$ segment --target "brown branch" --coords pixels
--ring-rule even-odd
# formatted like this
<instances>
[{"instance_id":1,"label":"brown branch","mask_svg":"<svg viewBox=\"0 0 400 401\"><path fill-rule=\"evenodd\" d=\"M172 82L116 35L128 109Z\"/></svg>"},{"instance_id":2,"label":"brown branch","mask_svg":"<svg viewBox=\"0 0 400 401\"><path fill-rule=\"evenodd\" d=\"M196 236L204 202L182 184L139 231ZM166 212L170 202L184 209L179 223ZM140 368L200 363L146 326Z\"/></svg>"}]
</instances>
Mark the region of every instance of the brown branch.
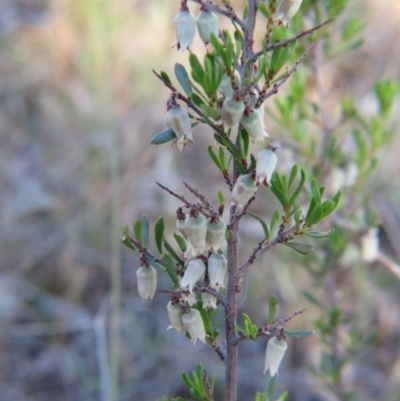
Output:
<instances>
[{"instance_id":1,"label":"brown branch","mask_svg":"<svg viewBox=\"0 0 400 401\"><path fill-rule=\"evenodd\" d=\"M226 347L225 347L216 341L214 341L209 343L216 353L221 360L221 361L225 363L226 361L227 356L226 353Z\"/></svg>"},{"instance_id":2,"label":"brown branch","mask_svg":"<svg viewBox=\"0 0 400 401\"><path fill-rule=\"evenodd\" d=\"M282 41L268 45L265 49L259 51L254 53L252 57L252 61L254 62L258 59L257 58L264 54L264 52L276 49L277 48L286 47L290 44L305 36L306 36L314 32L324 26L333 21L335 19L329 19L318 25L308 30L304 31L303 31L297 35L291 38L286 39Z\"/></svg>"},{"instance_id":3,"label":"brown branch","mask_svg":"<svg viewBox=\"0 0 400 401\"><path fill-rule=\"evenodd\" d=\"M136 247L138 248L140 253L144 254L156 262L162 265L162 260L160 259L151 252L149 251L142 245L131 237L129 237L129 241Z\"/></svg>"},{"instance_id":4,"label":"brown branch","mask_svg":"<svg viewBox=\"0 0 400 401\"><path fill-rule=\"evenodd\" d=\"M212 212L214 208L212 204L210 203L206 197L207 196L202 195L201 193L190 186L185 182L183 182L184 186L195 196L199 199L204 206L206 208Z\"/></svg>"},{"instance_id":5,"label":"brown branch","mask_svg":"<svg viewBox=\"0 0 400 401\"><path fill-rule=\"evenodd\" d=\"M272 241L266 244L257 252L255 256L251 255L252 259L249 258L246 262L245 261L239 269L239 274L242 276L247 272L256 259L260 258L263 254L272 248L280 243L285 242L286 237L296 233L296 226L292 226L292 227L285 231L281 234L276 236Z\"/></svg>"},{"instance_id":6,"label":"brown branch","mask_svg":"<svg viewBox=\"0 0 400 401\"><path fill-rule=\"evenodd\" d=\"M252 196L240 212L235 214L234 218L229 224L227 228L229 230L232 228L235 223L236 223L246 214L247 210L252 202L254 201L256 197L254 196Z\"/></svg>"}]
</instances>

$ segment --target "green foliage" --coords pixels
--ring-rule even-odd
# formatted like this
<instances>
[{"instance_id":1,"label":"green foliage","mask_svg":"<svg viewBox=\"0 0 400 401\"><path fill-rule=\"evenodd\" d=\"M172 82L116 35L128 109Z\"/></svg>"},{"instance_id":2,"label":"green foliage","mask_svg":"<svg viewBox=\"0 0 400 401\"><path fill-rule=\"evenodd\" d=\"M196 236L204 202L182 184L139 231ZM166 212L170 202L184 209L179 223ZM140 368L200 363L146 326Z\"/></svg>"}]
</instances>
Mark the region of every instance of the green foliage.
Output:
<instances>
[{"instance_id":1,"label":"green foliage","mask_svg":"<svg viewBox=\"0 0 400 401\"><path fill-rule=\"evenodd\" d=\"M186 372L182 373L182 377L183 381L188 388L190 394L194 400L205 401L213 401L213 397L212 395L214 387L215 379L215 375L212 376L210 383L206 382L207 375L201 364L198 364L195 371L193 371L191 377Z\"/></svg>"}]
</instances>

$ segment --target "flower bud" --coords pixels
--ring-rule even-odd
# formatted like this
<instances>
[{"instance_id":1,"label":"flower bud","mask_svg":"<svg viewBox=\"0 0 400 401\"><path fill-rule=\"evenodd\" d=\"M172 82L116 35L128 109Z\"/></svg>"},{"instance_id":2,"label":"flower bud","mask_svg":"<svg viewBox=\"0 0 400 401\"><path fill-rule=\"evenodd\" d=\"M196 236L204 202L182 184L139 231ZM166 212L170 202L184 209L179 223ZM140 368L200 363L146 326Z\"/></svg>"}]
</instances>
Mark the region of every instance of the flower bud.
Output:
<instances>
[{"instance_id":1,"label":"flower bud","mask_svg":"<svg viewBox=\"0 0 400 401\"><path fill-rule=\"evenodd\" d=\"M137 275L137 282L138 290L139 294L143 300L143 301L147 302L152 300L156 291L156 286L157 280L156 271L154 267L150 266L148 267L140 266L136 273Z\"/></svg>"},{"instance_id":2,"label":"flower bud","mask_svg":"<svg viewBox=\"0 0 400 401\"><path fill-rule=\"evenodd\" d=\"M177 230L181 233L183 237L187 240L186 227L186 216L184 212L183 212L181 208L178 208L177 213L177 219L176 226Z\"/></svg>"},{"instance_id":3,"label":"flower bud","mask_svg":"<svg viewBox=\"0 0 400 401\"><path fill-rule=\"evenodd\" d=\"M249 106L253 109L257 101L259 96L257 91L256 90L252 90L249 94Z\"/></svg>"},{"instance_id":4,"label":"flower bud","mask_svg":"<svg viewBox=\"0 0 400 401\"><path fill-rule=\"evenodd\" d=\"M245 128L248 133L250 137L256 141L264 141L265 138L270 136L265 129L264 125L263 116L261 109L250 109L248 114L244 113L240 120L240 124Z\"/></svg>"},{"instance_id":5,"label":"flower bud","mask_svg":"<svg viewBox=\"0 0 400 401\"><path fill-rule=\"evenodd\" d=\"M280 364L287 349L287 344L284 340L280 340L276 337L272 337L267 343L265 359L264 374L269 368L270 372L270 376L273 377L278 373L278 369Z\"/></svg>"},{"instance_id":6,"label":"flower bud","mask_svg":"<svg viewBox=\"0 0 400 401\"><path fill-rule=\"evenodd\" d=\"M302 3L302 0L282 0L274 17L274 21L281 21L283 25L288 26L289 21L292 19L299 9Z\"/></svg>"},{"instance_id":7,"label":"flower bud","mask_svg":"<svg viewBox=\"0 0 400 401\"><path fill-rule=\"evenodd\" d=\"M216 289L222 288L226 288L225 284L225 280L227 272L227 260L223 253L217 253L212 255L208 260L208 275L209 279L210 287Z\"/></svg>"},{"instance_id":8,"label":"flower bud","mask_svg":"<svg viewBox=\"0 0 400 401\"><path fill-rule=\"evenodd\" d=\"M363 260L368 263L374 262L378 258L379 252L379 245L378 228L370 228L366 234L361 238L361 255Z\"/></svg>"},{"instance_id":9,"label":"flower bud","mask_svg":"<svg viewBox=\"0 0 400 401\"><path fill-rule=\"evenodd\" d=\"M208 309L217 309L217 298L211 294L207 293L208 292L204 292L200 295L202 295L203 308Z\"/></svg>"},{"instance_id":10,"label":"flower bud","mask_svg":"<svg viewBox=\"0 0 400 401\"><path fill-rule=\"evenodd\" d=\"M233 96L235 90L232 88L232 84L231 80L228 75L224 73L220 84L218 88L218 91L226 98ZM240 77L239 73L235 69L234 78L236 88L240 88Z\"/></svg>"},{"instance_id":11,"label":"flower bud","mask_svg":"<svg viewBox=\"0 0 400 401\"><path fill-rule=\"evenodd\" d=\"M185 222L185 230L187 237L187 249L184 256L186 258L191 258L203 253L206 247L205 245L207 229L207 220L205 216L197 212L197 216L193 215L187 215Z\"/></svg>"},{"instance_id":12,"label":"flower bud","mask_svg":"<svg viewBox=\"0 0 400 401\"><path fill-rule=\"evenodd\" d=\"M236 205L237 209L241 209L250 199L256 192L258 188L255 184L253 177L249 174L239 176L234 186L232 193L232 197L230 201L230 205Z\"/></svg>"},{"instance_id":13,"label":"flower bud","mask_svg":"<svg viewBox=\"0 0 400 401\"><path fill-rule=\"evenodd\" d=\"M193 141L192 130L190 120L188 113L185 109L178 105L174 102L168 105L170 107L165 117L165 123L166 127L172 130L175 134L177 138L175 141L179 150L182 151L187 145L187 140Z\"/></svg>"},{"instance_id":14,"label":"flower bud","mask_svg":"<svg viewBox=\"0 0 400 401\"><path fill-rule=\"evenodd\" d=\"M174 21L176 34L176 40L175 44L177 44L178 50L182 50L182 53L189 48L193 40L195 35L196 23L196 19L189 11L186 6L186 9L181 9L175 17Z\"/></svg>"},{"instance_id":15,"label":"flower bud","mask_svg":"<svg viewBox=\"0 0 400 401\"><path fill-rule=\"evenodd\" d=\"M206 244L208 248L213 248L214 251L218 250L222 244L225 240L226 226L226 222L222 218L218 217L214 218L213 215L207 222Z\"/></svg>"},{"instance_id":16,"label":"flower bud","mask_svg":"<svg viewBox=\"0 0 400 401\"><path fill-rule=\"evenodd\" d=\"M183 277L180 284L182 288L186 289L187 287L191 294L193 289L196 284L198 280L199 280L204 276L205 272L205 266L204 262L200 259L191 259L188 263Z\"/></svg>"},{"instance_id":17,"label":"flower bud","mask_svg":"<svg viewBox=\"0 0 400 401\"><path fill-rule=\"evenodd\" d=\"M242 100L236 100L234 96L230 96L224 100L222 107L221 115L223 122L229 126L232 126L238 123L242 116L245 108L245 106Z\"/></svg>"},{"instance_id":18,"label":"flower bud","mask_svg":"<svg viewBox=\"0 0 400 401\"><path fill-rule=\"evenodd\" d=\"M204 10L201 10L196 20L197 27L199 35L202 40L206 45L210 42L212 33L217 39L219 34L218 22L218 18L216 14L212 12Z\"/></svg>"},{"instance_id":19,"label":"flower bud","mask_svg":"<svg viewBox=\"0 0 400 401\"><path fill-rule=\"evenodd\" d=\"M178 331L181 331L184 327L183 328L182 317L182 311L181 306L179 302L173 304L170 300L167 305L167 311L170 322L170 326L168 326L167 330L174 328Z\"/></svg>"},{"instance_id":20,"label":"flower bud","mask_svg":"<svg viewBox=\"0 0 400 401\"><path fill-rule=\"evenodd\" d=\"M206 338L205 340L206 335L203 322L199 311L195 309L190 309L189 312L182 315L182 320L184 327L187 331L191 337L191 341L195 344L197 340L199 340L206 344Z\"/></svg>"},{"instance_id":21,"label":"flower bud","mask_svg":"<svg viewBox=\"0 0 400 401\"><path fill-rule=\"evenodd\" d=\"M265 184L269 188L271 178L276 166L277 162L277 157L274 152L276 148L274 148L271 146L267 146L267 148L257 154L256 161L256 172L255 185Z\"/></svg>"}]
</instances>

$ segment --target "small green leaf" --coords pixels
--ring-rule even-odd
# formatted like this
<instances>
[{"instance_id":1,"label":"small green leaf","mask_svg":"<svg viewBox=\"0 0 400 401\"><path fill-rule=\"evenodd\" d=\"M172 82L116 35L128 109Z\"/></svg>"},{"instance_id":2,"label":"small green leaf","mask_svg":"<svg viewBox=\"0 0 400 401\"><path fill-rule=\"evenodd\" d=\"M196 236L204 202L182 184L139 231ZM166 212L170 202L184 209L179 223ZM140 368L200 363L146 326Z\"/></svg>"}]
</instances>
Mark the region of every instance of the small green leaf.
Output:
<instances>
[{"instance_id":1,"label":"small green leaf","mask_svg":"<svg viewBox=\"0 0 400 401\"><path fill-rule=\"evenodd\" d=\"M301 168L300 173L300 181L296 188L290 197L288 206L291 207L298 196L301 190L304 185L306 177L304 172ZM290 183L290 180L289 181Z\"/></svg>"},{"instance_id":2,"label":"small green leaf","mask_svg":"<svg viewBox=\"0 0 400 401\"><path fill-rule=\"evenodd\" d=\"M311 189L312 195L315 200L316 204L319 204L321 201L321 196L318 185L317 180L316 182L315 178L312 178L311 183Z\"/></svg>"},{"instance_id":3,"label":"small green leaf","mask_svg":"<svg viewBox=\"0 0 400 401\"><path fill-rule=\"evenodd\" d=\"M207 149L210 157L213 161L220 171L224 171L221 167L219 160L213 149L212 145L209 145Z\"/></svg>"},{"instance_id":4,"label":"small green leaf","mask_svg":"<svg viewBox=\"0 0 400 401\"><path fill-rule=\"evenodd\" d=\"M167 130L161 132L157 134L151 139L150 143L153 144L158 145L166 143L174 139L176 139L176 135L175 134L171 129L167 129Z\"/></svg>"},{"instance_id":5,"label":"small green leaf","mask_svg":"<svg viewBox=\"0 0 400 401\"><path fill-rule=\"evenodd\" d=\"M224 149L223 147L219 147L219 160L221 168L221 171L227 171L225 156Z\"/></svg>"},{"instance_id":6,"label":"small green leaf","mask_svg":"<svg viewBox=\"0 0 400 401\"><path fill-rule=\"evenodd\" d=\"M124 235L128 237L130 236L129 228L128 225L125 224L123 227L123 231L122 229Z\"/></svg>"},{"instance_id":7,"label":"small green leaf","mask_svg":"<svg viewBox=\"0 0 400 401\"><path fill-rule=\"evenodd\" d=\"M270 378L267 389L267 397L268 401L272 400L275 393L276 381L276 377L271 377L273 378Z\"/></svg>"},{"instance_id":8,"label":"small green leaf","mask_svg":"<svg viewBox=\"0 0 400 401\"><path fill-rule=\"evenodd\" d=\"M148 249L150 247L149 240L149 221L148 217L144 214L143 213L141 220L142 226L141 230L141 234L144 246Z\"/></svg>"},{"instance_id":9,"label":"small green leaf","mask_svg":"<svg viewBox=\"0 0 400 401\"><path fill-rule=\"evenodd\" d=\"M247 335L246 331L239 326L235 320L234 324L237 331L244 335Z\"/></svg>"},{"instance_id":10,"label":"small green leaf","mask_svg":"<svg viewBox=\"0 0 400 401\"><path fill-rule=\"evenodd\" d=\"M266 239L270 239L268 227L264 220L262 218L251 212L247 211L246 214L247 215L257 220L261 225L263 229L264 233Z\"/></svg>"},{"instance_id":11,"label":"small green leaf","mask_svg":"<svg viewBox=\"0 0 400 401\"><path fill-rule=\"evenodd\" d=\"M243 9L243 20L246 20L248 15L248 5L246 4Z\"/></svg>"},{"instance_id":12,"label":"small green leaf","mask_svg":"<svg viewBox=\"0 0 400 401\"><path fill-rule=\"evenodd\" d=\"M194 53L191 53L189 57L189 61L191 66L191 71L193 79L197 82L202 86L203 86L204 75L204 71L197 57Z\"/></svg>"},{"instance_id":13,"label":"small green leaf","mask_svg":"<svg viewBox=\"0 0 400 401\"><path fill-rule=\"evenodd\" d=\"M309 226L311 226L315 224L321 220L323 216L322 215L322 209L321 204L317 204L310 214L306 218L306 224Z\"/></svg>"},{"instance_id":14,"label":"small green leaf","mask_svg":"<svg viewBox=\"0 0 400 401\"><path fill-rule=\"evenodd\" d=\"M242 315L244 320L245 326L246 331L248 336L253 339L255 339L257 335L258 331L258 328L252 323L250 318L247 314L243 313Z\"/></svg>"},{"instance_id":15,"label":"small green leaf","mask_svg":"<svg viewBox=\"0 0 400 401\"><path fill-rule=\"evenodd\" d=\"M183 237L175 233L173 235L181 251L181 252L185 252L187 248L186 242Z\"/></svg>"},{"instance_id":16,"label":"small green leaf","mask_svg":"<svg viewBox=\"0 0 400 401\"><path fill-rule=\"evenodd\" d=\"M172 258L168 255L164 255L162 259L163 265L165 268L171 279L176 287L179 288L180 284L179 283L178 277L176 271L175 265L172 260Z\"/></svg>"},{"instance_id":17,"label":"small green leaf","mask_svg":"<svg viewBox=\"0 0 400 401\"><path fill-rule=\"evenodd\" d=\"M311 253L314 249L311 245L302 243L294 242L283 242L284 245L293 249L297 252L303 255L307 255Z\"/></svg>"},{"instance_id":18,"label":"small green leaf","mask_svg":"<svg viewBox=\"0 0 400 401\"><path fill-rule=\"evenodd\" d=\"M326 231L310 231L308 230L303 233L305 235L309 237L316 238L325 238L331 234L332 230L333 229Z\"/></svg>"},{"instance_id":19,"label":"small green leaf","mask_svg":"<svg viewBox=\"0 0 400 401\"><path fill-rule=\"evenodd\" d=\"M239 140L241 151L242 156L245 158L247 157L249 150L249 143L250 145L249 135L245 129L240 129L239 134Z\"/></svg>"},{"instance_id":20,"label":"small green leaf","mask_svg":"<svg viewBox=\"0 0 400 401\"><path fill-rule=\"evenodd\" d=\"M270 229L270 233L271 239L273 236L275 231L278 224L280 220L280 216L278 211L275 211L272 216L271 218Z\"/></svg>"},{"instance_id":21,"label":"small green leaf","mask_svg":"<svg viewBox=\"0 0 400 401\"><path fill-rule=\"evenodd\" d=\"M298 167L296 164L292 167L291 172L289 177L288 186L288 191L290 190L291 186L292 186L294 181L297 176L298 172Z\"/></svg>"},{"instance_id":22,"label":"small green leaf","mask_svg":"<svg viewBox=\"0 0 400 401\"><path fill-rule=\"evenodd\" d=\"M302 338L315 334L315 332L313 331L308 330L290 331L285 330L286 335L290 337L298 338Z\"/></svg>"},{"instance_id":23,"label":"small green leaf","mask_svg":"<svg viewBox=\"0 0 400 401\"><path fill-rule=\"evenodd\" d=\"M259 10L267 19L272 17L272 15L269 9L266 4L262 1L260 2L258 2L257 6Z\"/></svg>"},{"instance_id":24,"label":"small green leaf","mask_svg":"<svg viewBox=\"0 0 400 401\"><path fill-rule=\"evenodd\" d=\"M176 62L174 70L175 74L175 75L177 79L187 96L190 97L192 93L192 87L190 81L189 82L189 77L184 66Z\"/></svg>"},{"instance_id":25,"label":"small green leaf","mask_svg":"<svg viewBox=\"0 0 400 401\"><path fill-rule=\"evenodd\" d=\"M194 387L195 385L191 378L190 377L186 372L183 372L182 375L182 379L186 385L190 388L190 387Z\"/></svg>"},{"instance_id":26,"label":"small green leaf","mask_svg":"<svg viewBox=\"0 0 400 401\"><path fill-rule=\"evenodd\" d=\"M206 103L202 103L200 106L200 108L204 115L205 116L209 118L211 118L215 120L219 120L220 119L220 115L218 111L214 108L205 104Z\"/></svg>"},{"instance_id":27,"label":"small green leaf","mask_svg":"<svg viewBox=\"0 0 400 401\"><path fill-rule=\"evenodd\" d=\"M234 159L235 163L239 170L241 175L245 175L246 173L246 171L240 159L236 158Z\"/></svg>"},{"instance_id":28,"label":"small green leaf","mask_svg":"<svg viewBox=\"0 0 400 401\"><path fill-rule=\"evenodd\" d=\"M142 232L142 223L140 219L138 219L134 222L133 226L133 230L135 234L135 236L138 242L142 245L143 245Z\"/></svg>"},{"instance_id":29,"label":"small green leaf","mask_svg":"<svg viewBox=\"0 0 400 401\"><path fill-rule=\"evenodd\" d=\"M164 81L170 85L172 84L172 83L167 73L163 71L161 71L160 74Z\"/></svg>"},{"instance_id":30,"label":"small green leaf","mask_svg":"<svg viewBox=\"0 0 400 401\"><path fill-rule=\"evenodd\" d=\"M300 226L301 222L302 212L301 210L297 210L294 214L294 219L296 227L296 230L297 232L300 231Z\"/></svg>"},{"instance_id":31,"label":"small green leaf","mask_svg":"<svg viewBox=\"0 0 400 401\"><path fill-rule=\"evenodd\" d=\"M165 248L169 253L179 264L183 266L184 264L184 262L183 261L175 251L174 249L164 237L163 239L163 243Z\"/></svg>"},{"instance_id":32,"label":"small green leaf","mask_svg":"<svg viewBox=\"0 0 400 401\"><path fill-rule=\"evenodd\" d=\"M198 105L196 106L200 107L204 104L205 104L201 97L195 93L192 93L191 95L191 99L195 105Z\"/></svg>"},{"instance_id":33,"label":"small green leaf","mask_svg":"<svg viewBox=\"0 0 400 401\"><path fill-rule=\"evenodd\" d=\"M162 253L162 241L164 232L165 222L164 224L164 219L163 217L159 217L155 225L155 240L157 248L160 254Z\"/></svg>"},{"instance_id":34,"label":"small green leaf","mask_svg":"<svg viewBox=\"0 0 400 401\"><path fill-rule=\"evenodd\" d=\"M279 302L277 297L275 296L271 296L269 300L269 313L268 324L271 325L275 320L275 318L277 310L277 306Z\"/></svg>"},{"instance_id":35,"label":"small green leaf","mask_svg":"<svg viewBox=\"0 0 400 401\"><path fill-rule=\"evenodd\" d=\"M310 302L316 306L324 310L328 310L328 309L321 301L317 299L314 295L307 291L302 291L303 296Z\"/></svg>"},{"instance_id":36,"label":"small green leaf","mask_svg":"<svg viewBox=\"0 0 400 401\"><path fill-rule=\"evenodd\" d=\"M155 268L163 270L165 270L164 267L150 257L146 255L145 258L148 263Z\"/></svg>"},{"instance_id":37,"label":"small green leaf","mask_svg":"<svg viewBox=\"0 0 400 401\"><path fill-rule=\"evenodd\" d=\"M286 400L288 396L288 392L286 391L284 391L279 397L276 401L286 401Z\"/></svg>"},{"instance_id":38,"label":"small green leaf","mask_svg":"<svg viewBox=\"0 0 400 401\"><path fill-rule=\"evenodd\" d=\"M219 190L217 194L218 200L220 205L224 205L225 202L223 193L220 191Z\"/></svg>"},{"instance_id":39,"label":"small green leaf","mask_svg":"<svg viewBox=\"0 0 400 401\"><path fill-rule=\"evenodd\" d=\"M283 208L285 208L287 204L285 195L283 193L279 188L278 185L279 185L277 181L272 179L270 189L271 191L275 196L281 204Z\"/></svg>"}]
</instances>

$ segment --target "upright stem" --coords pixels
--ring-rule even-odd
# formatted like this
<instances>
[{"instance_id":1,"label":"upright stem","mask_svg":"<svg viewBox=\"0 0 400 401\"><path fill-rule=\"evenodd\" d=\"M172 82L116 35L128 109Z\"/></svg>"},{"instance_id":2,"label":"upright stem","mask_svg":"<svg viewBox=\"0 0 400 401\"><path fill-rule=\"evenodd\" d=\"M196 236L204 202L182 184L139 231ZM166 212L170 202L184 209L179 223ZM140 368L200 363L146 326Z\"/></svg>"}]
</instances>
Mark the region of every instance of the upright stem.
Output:
<instances>
[{"instance_id":1,"label":"upright stem","mask_svg":"<svg viewBox=\"0 0 400 401\"><path fill-rule=\"evenodd\" d=\"M233 224L233 225L229 233L227 253L228 253L228 278L227 301L225 306L226 324L227 360L226 358L225 389L225 401L236 401L237 381L238 345L233 343L237 335L235 325L237 313L236 296L236 288L238 277L238 222ZM234 218L236 208L234 205L230 210L230 222L232 222ZM234 168L234 176L236 172Z\"/></svg>"}]
</instances>

